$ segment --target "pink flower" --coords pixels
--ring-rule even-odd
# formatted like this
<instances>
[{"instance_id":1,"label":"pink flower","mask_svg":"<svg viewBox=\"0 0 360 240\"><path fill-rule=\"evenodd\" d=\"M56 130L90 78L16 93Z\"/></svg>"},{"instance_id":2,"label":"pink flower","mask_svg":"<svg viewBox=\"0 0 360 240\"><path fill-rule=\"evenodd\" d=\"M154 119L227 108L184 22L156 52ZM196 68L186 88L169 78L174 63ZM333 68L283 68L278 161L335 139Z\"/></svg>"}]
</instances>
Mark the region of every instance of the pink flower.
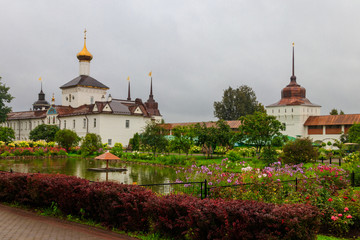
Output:
<instances>
[{"instance_id":1,"label":"pink flower","mask_svg":"<svg viewBox=\"0 0 360 240\"><path fill-rule=\"evenodd\" d=\"M342 214L338 214L338 217L342 217L343 215Z\"/></svg>"},{"instance_id":2,"label":"pink flower","mask_svg":"<svg viewBox=\"0 0 360 240\"><path fill-rule=\"evenodd\" d=\"M344 210L344 212L349 211L348 207L345 207Z\"/></svg>"},{"instance_id":3,"label":"pink flower","mask_svg":"<svg viewBox=\"0 0 360 240\"><path fill-rule=\"evenodd\" d=\"M351 215L347 215L346 218L351 219L353 217Z\"/></svg>"},{"instance_id":4,"label":"pink flower","mask_svg":"<svg viewBox=\"0 0 360 240\"><path fill-rule=\"evenodd\" d=\"M330 218L334 221L336 221L338 218L339 217L333 216Z\"/></svg>"}]
</instances>

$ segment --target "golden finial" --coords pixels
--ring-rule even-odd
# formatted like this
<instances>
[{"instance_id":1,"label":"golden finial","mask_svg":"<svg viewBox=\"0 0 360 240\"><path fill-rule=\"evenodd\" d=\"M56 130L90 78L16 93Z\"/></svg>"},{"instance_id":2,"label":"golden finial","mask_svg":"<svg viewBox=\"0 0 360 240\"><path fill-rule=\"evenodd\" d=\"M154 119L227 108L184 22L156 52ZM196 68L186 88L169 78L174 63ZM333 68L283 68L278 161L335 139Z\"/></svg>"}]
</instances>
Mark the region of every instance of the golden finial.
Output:
<instances>
[{"instance_id":1,"label":"golden finial","mask_svg":"<svg viewBox=\"0 0 360 240\"><path fill-rule=\"evenodd\" d=\"M292 42L292 46L294 47L294 42Z\"/></svg>"},{"instance_id":2,"label":"golden finial","mask_svg":"<svg viewBox=\"0 0 360 240\"><path fill-rule=\"evenodd\" d=\"M127 80L130 81L130 77L128 76Z\"/></svg>"},{"instance_id":3,"label":"golden finial","mask_svg":"<svg viewBox=\"0 0 360 240\"><path fill-rule=\"evenodd\" d=\"M52 98L52 102L55 102L55 99L54 94L53 92Z\"/></svg>"},{"instance_id":4,"label":"golden finial","mask_svg":"<svg viewBox=\"0 0 360 240\"><path fill-rule=\"evenodd\" d=\"M86 45L86 35L87 31L85 28L84 33L84 46L82 50L77 54L77 58L81 61L91 61L93 57L91 53L87 50Z\"/></svg>"}]
</instances>

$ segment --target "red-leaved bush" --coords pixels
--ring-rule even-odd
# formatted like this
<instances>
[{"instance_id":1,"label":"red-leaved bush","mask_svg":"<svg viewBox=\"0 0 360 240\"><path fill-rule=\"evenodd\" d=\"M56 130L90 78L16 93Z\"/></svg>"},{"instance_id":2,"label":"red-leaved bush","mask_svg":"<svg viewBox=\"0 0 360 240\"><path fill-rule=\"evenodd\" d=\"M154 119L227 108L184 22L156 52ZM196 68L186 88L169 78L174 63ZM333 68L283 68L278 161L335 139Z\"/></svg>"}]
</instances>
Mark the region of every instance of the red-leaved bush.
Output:
<instances>
[{"instance_id":1,"label":"red-leaved bush","mask_svg":"<svg viewBox=\"0 0 360 240\"><path fill-rule=\"evenodd\" d=\"M310 239L315 239L320 223L319 211L313 206L301 204L291 204L279 205L254 201L211 199L202 200L185 194L162 196L158 196L141 186L102 182L92 183L83 179L64 175L36 174L0 173L0 202L17 202L36 207L50 207L53 202L57 204L58 208L65 214L71 214L75 216L83 216L101 223L106 226L118 228L127 231L153 231L177 239Z\"/></svg>"}]
</instances>

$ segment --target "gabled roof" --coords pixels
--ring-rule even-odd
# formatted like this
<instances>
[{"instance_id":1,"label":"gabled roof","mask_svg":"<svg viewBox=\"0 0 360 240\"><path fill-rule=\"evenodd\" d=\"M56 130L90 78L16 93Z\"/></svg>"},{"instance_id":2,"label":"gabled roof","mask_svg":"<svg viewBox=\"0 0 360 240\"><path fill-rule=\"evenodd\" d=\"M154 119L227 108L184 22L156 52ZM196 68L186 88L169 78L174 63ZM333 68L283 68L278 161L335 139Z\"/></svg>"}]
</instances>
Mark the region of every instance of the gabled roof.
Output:
<instances>
[{"instance_id":1,"label":"gabled roof","mask_svg":"<svg viewBox=\"0 0 360 240\"><path fill-rule=\"evenodd\" d=\"M105 89L109 89L109 87L108 87L97 80L89 76L83 75L81 75L72 80L60 87L60 89L63 89L77 86L88 87L98 88Z\"/></svg>"},{"instance_id":2,"label":"gabled roof","mask_svg":"<svg viewBox=\"0 0 360 240\"><path fill-rule=\"evenodd\" d=\"M304 124L304 126L311 126L330 125L351 125L356 123L360 123L360 114L346 114L342 115L334 115L316 116L312 116L308 117L308 118Z\"/></svg>"}]
</instances>

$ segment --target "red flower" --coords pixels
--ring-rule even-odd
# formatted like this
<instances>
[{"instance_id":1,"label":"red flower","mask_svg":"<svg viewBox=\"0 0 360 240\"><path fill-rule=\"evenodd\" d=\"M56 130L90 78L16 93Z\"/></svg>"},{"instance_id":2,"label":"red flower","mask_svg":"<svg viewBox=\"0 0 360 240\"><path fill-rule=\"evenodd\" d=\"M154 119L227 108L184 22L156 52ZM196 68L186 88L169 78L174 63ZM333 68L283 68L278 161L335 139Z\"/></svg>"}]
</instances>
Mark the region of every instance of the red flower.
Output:
<instances>
[{"instance_id":1,"label":"red flower","mask_svg":"<svg viewBox=\"0 0 360 240\"><path fill-rule=\"evenodd\" d=\"M306 199L309 199L309 196L307 196Z\"/></svg>"},{"instance_id":2,"label":"red flower","mask_svg":"<svg viewBox=\"0 0 360 240\"><path fill-rule=\"evenodd\" d=\"M329 198L328 201L331 202L334 200L331 198Z\"/></svg>"},{"instance_id":3,"label":"red flower","mask_svg":"<svg viewBox=\"0 0 360 240\"><path fill-rule=\"evenodd\" d=\"M351 201L355 202L355 199L352 198Z\"/></svg>"},{"instance_id":4,"label":"red flower","mask_svg":"<svg viewBox=\"0 0 360 240\"><path fill-rule=\"evenodd\" d=\"M346 216L346 218L351 219L352 217L353 216L350 215Z\"/></svg>"},{"instance_id":5,"label":"red flower","mask_svg":"<svg viewBox=\"0 0 360 240\"><path fill-rule=\"evenodd\" d=\"M349 198L345 196L342 198L347 199Z\"/></svg>"}]
</instances>

